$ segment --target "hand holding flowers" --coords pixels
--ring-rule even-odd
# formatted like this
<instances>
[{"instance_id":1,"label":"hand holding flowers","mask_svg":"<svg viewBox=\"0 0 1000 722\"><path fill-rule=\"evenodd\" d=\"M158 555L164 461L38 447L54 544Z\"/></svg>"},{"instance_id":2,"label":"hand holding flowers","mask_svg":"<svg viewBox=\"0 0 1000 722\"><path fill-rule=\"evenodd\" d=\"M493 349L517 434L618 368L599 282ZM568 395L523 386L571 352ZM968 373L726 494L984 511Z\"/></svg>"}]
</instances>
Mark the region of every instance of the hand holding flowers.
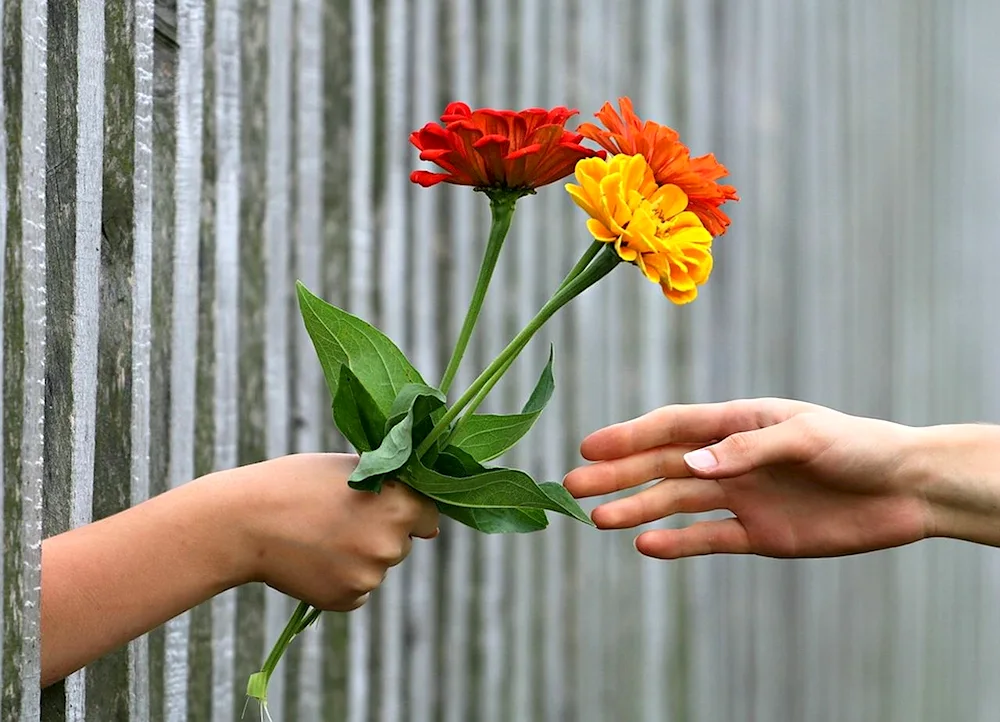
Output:
<instances>
[{"instance_id":1,"label":"hand holding flowers","mask_svg":"<svg viewBox=\"0 0 1000 722\"><path fill-rule=\"evenodd\" d=\"M510 449L530 430L554 391L551 353L532 394L518 414L476 414L477 408L537 332L555 313L624 262L634 265L675 304L692 302L712 271L712 237L724 232L730 221L720 208L726 201L737 200L735 189L715 182L728 173L711 155L693 159L674 130L650 121L640 122L627 98L620 99L620 117L608 104L597 114L605 129L586 123L572 133L564 125L576 113L566 108L509 110L473 109L459 102L448 105L439 124L430 123L410 136L422 159L436 164L442 172L414 171L410 180L426 187L447 183L472 187L489 197L492 219L487 245L465 320L440 384L430 387L394 343L368 323L321 300L300 284L298 292L303 321L316 349L333 402L333 421L362 457L348 484L359 491L379 492L388 479L397 479L435 502L441 513L485 533L532 532L547 527L546 511L558 512L590 525L590 519L559 482L537 482L520 470L484 466ZM574 173L577 183L565 186L570 196L588 215L587 228L594 240L540 310L452 404L447 396L471 339L519 199ZM300 603L263 670L249 680L248 695L265 703L268 678L287 645L319 613ZM597 151L581 144L587 138L601 146Z\"/></svg>"}]
</instances>

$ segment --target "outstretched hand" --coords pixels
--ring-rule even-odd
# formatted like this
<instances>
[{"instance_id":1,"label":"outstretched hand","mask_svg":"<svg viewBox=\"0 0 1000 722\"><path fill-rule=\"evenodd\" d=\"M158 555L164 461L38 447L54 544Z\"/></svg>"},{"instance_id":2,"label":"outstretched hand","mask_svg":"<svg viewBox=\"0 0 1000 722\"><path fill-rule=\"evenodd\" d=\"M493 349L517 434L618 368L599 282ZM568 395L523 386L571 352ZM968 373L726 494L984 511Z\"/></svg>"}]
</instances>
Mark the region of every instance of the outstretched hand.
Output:
<instances>
[{"instance_id":1,"label":"outstretched hand","mask_svg":"<svg viewBox=\"0 0 1000 722\"><path fill-rule=\"evenodd\" d=\"M906 544L935 534L935 520L922 483L923 466L914 463L912 448L917 444L920 430L884 421L855 417L807 403L780 399L761 399L712 404L664 407L636 419L599 430L583 440L582 456L595 463L571 471L564 484L575 497L589 497L634 488L654 480L652 485L628 497L603 504L593 511L593 521L602 529L631 528L679 513L695 514L728 509L734 516L728 519L696 522L684 528L647 530L636 538L636 548L647 556L670 559L715 553L754 554L772 557L820 557L850 554Z\"/></svg>"}]
</instances>

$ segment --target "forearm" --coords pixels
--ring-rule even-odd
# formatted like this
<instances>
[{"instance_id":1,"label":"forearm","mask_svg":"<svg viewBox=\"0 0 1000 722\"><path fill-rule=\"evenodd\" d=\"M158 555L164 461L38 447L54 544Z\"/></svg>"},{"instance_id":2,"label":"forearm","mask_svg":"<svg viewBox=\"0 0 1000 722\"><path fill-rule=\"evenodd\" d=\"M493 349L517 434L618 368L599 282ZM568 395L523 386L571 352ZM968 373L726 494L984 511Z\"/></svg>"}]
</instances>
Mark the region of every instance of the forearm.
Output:
<instances>
[{"instance_id":1,"label":"forearm","mask_svg":"<svg viewBox=\"0 0 1000 722\"><path fill-rule=\"evenodd\" d=\"M220 592L242 581L243 563L239 556L239 525L232 524L234 502L239 503L239 491L227 480L208 476L117 515L46 540L42 548L42 685L46 686Z\"/></svg>"},{"instance_id":2,"label":"forearm","mask_svg":"<svg viewBox=\"0 0 1000 722\"><path fill-rule=\"evenodd\" d=\"M1000 426L964 424L931 427L917 430L911 468L931 511L933 536L953 538L1000 547Z\"/></svg>"}]
</instances>

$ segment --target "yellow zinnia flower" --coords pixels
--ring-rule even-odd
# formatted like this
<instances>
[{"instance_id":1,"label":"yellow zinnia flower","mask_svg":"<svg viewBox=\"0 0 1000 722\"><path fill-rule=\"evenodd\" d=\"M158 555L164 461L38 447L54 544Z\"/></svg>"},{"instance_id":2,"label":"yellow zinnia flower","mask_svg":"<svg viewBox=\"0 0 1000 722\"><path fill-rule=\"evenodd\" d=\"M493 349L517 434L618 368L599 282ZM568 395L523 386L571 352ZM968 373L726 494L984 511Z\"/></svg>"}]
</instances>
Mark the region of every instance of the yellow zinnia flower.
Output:
<instances>
[{"instance_id":1,"label":"yellow zinnia flower","mask_svg":"<svg viewBox=\"0 0 1000 722\"><path fill-rule=\"evenodd\" d=\"M667 298L678 304L688 303L697 296L697 287L706 281L712 269L711 243L712 237L695 214L686 210L689 198L675 185L658 185L643 155L628 156L620 154L606 160L599 158L584 159L577 163L575 174L579 185L567 184L566 188L573 199L590 217L586 227L597 241L614 244L615 250L622 259L637 265L648 279L659 284Z\"/></svg>"}]
</instances>

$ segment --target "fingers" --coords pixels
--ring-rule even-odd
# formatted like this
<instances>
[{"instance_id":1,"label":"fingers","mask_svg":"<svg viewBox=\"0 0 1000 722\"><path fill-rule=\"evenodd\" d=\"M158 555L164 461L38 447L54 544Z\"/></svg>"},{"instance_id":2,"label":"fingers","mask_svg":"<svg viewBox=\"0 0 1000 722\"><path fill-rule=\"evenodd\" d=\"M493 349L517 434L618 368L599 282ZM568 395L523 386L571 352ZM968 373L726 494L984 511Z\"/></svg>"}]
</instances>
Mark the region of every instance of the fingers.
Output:
<instances>
[{"instance_id":1,"label":"fingers","mask_svg":"<svg viewBox=\"0 0 1000 722\"><path fill-rule=\"evenodd\" d=\"M697 479L668 479L627 498L614 501L597 507L592 514L593 521L600 529L619 529L639 526L676 513L702 513L726 508L726 495L716 481Z\"/></svg>"},{"instance_id":2,"label":"fingers","mask_svg":"<svg viewBox=\"0 0 1000 722\"><path fill-rule=\"evenodd\" d=\"M588 460L595 461L619 458L659 446L680 443L702 444L740 432L758 429L780 422L812 406L802 402L780 399L754 399L733 401L721 403L667 406L648 413L636 419L607 427L593 433L582 442L581 453Z\"/></svg>"},{"instance_id":3,"label":"fingers","mask_svg":"<svg viewBox=\"0 0 1000 722\"><path fill-rule=\"evenodd\" d=\"M432 500L425 496L404 485L400 485L408 499L411 515L410 536L425 539L433 539L438 535L440 522L438 509Z\"/></svg>"},{"instance_id":4,"label":"fingers","mask_svg":"<svg viewBox=\"0 0 1000 722\"><path fill-rule=\"evenodd\" d=\"M688 445L672 445L647 450L623 458L600 462L573 470L564 478L564 485L574 497L581 498L606 494L631 488L656 479L686 477L690 475L684 460L684 454L699 447Z\"/></svg>"},{"instance_id":5,"label":"fingers","mask_svg":"<svg viewBox=\"0 0 1000 722\"><path fill-rule=\"evenodd\" d=\"M793 419L758 430L735 433L712 445L686 454L685 461L691 474L703 478L732 478L769 465L799 463L805 462L821 453L825 448L822 439L807 431L807 423L798 423Z\"/></svg>"},{"instance_id":6,"label":"fingers","mask_svg":"<svg viewBox=\"0 0 1000 722\"><path fill-rule=\"evenodd\" d=\"M746 530L738 519L731 518L718 521L699 522L682 529L658 529L645 532L637 537L635 544L637 550L643 555L660 559L675 559L712 554L747 554L751 552L749 540Z\"/></svg>"}]
</instances>

